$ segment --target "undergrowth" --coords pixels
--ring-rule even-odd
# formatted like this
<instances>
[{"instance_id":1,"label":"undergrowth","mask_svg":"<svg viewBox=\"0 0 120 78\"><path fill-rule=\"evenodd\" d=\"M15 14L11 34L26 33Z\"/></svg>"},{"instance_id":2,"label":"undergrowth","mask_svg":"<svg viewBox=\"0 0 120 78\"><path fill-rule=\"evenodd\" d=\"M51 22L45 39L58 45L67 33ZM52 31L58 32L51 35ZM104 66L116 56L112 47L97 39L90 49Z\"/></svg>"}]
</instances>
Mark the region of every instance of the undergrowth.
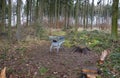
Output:
<instances>
[{"instance_id":1,"label":"undergrowth","mask_svg":"<svg viewBox=\"0 0 120 78\"><path fill-rule=\"evenodd\" d=\"M112 39L110 34L109 33L101 32L96 30L92 31L88 31L84 30L80 32L72 32L68 33L66 37L66 41L64 45L70 47L74 46L75 45L81 45L89 47L91 49L96 52L100 52L104 50L104 49L108 49L108 48L112 50L116 50L114 51L118 50L119 45L120 43L114 42Z\"/></svg>"},{"instance_id":2,"label":"undergrowth","mask_svg":"<svg viewBox=\"0 0 120 78\"><path fill-rule=\"evenodd\" d=\"M119 78L120 76L120 60L119 62L120 58L120 35L118 41L113 41L110 34L108 33L103 32L95 30L94 31L90 31L82 30L84 31L77 32L73 32L73 31L68 33L66 39L66 41L64 45L68 47L71 47L75 45L87 46L88 47L93 51L99 53L103 52L102 51L106 49L110 49L111 51L110 55L108 57L105 61L105 63L101 66L100 66L103 71L103 78Z\"/></svg>"}]
</instances>

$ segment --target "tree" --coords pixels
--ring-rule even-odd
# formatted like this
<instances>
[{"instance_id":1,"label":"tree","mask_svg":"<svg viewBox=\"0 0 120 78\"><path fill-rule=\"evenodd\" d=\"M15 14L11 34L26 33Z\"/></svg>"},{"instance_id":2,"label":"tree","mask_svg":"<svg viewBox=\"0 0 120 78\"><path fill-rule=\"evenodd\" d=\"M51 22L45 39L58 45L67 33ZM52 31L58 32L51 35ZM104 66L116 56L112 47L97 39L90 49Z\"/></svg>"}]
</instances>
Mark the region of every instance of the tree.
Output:
<instances>
[{"instance_id":1,"label":"tree","mask_svg":"<svg viewBox=\"0 0 120 78\"><path fill-rule=\"evenodd\" d=\"M39 0L36 1L36 5L35 16L35 21L37 22L39 14Z\"/></svg>"},{"instance_id":2,"label":"tree","mask_svg":"<svg viewBox=\"0 0 120 78\"><path fill-rule=\"evenodd\" d=\"M20 41L21 34L20 36L21 32L21 25L20 27L21 23L21 9L20 11L21 7L21 3L22 1L21 0L17 0L17 29L16 36L18 41Z\"/></svg>"},{"instance_id":3,"label":"tree","mask_svg":"<svg viewBox=\"0 0 120 78\"><path fill-rule=\"evenodd\" d=\"M117 25L118 21L118 8L119 0L113 0L112 9L112 25L111 32L112 38L116 40L118 36L118 29L117 31L118 27L118 23Z\"/></svg>"},{"instance_id":4,"label":"tree","mask_svg":"<svg viewBox=\"0 0 120 78\"><path fill-rule=\"evenodd\" d=\"M79 20L78 22L79 14L78 16L79 12L78 14L79 10L79 0L77 0L76 4L75 13L75 21L76 31L78 26Z\"/></svg>"},{"instance_id":5,"label":"tree","mask_svg":"<svg viewBox=\"0 0 120 78\"><path fill-rule=\"evenodd\" d=\"M91 30L93 26L93 22L94 12L94 0L92 0L92 4L91 15Z\"/></svg>"},{"instance_id":6,"label":"tree","mask_svg":"<svg viewBox=\"0 0 120 78\"><path fill-rule=\"evenodd\" d=\"M87 6L86 8L87 4L87 1L85 0L83 3L83 19L84 29L88 28L87 27L86 22L86 18L87 8L86 10Z\"/></svg>"},{"instance_id":7,"label":"tree","mask_svg":"<svg viewBox=\"0 0 120 78\"><path fill-rule=\"evenodd\" d=\"M11 6L11 0L8 0L9 5L8 3L9 6L8 9L9 7L8 12L8 33L9 39L10 41L12 36L11 29L11 13L12 15L11 11L12 13L11 8L12 4Z\"/></svg>"},{"instance_id":8,"label":"tree","mask_svg":"<svg viewBox=\"0 0 120 78\"><path fill-rule=\"evenodd\" d=\"M30 19L28 20L30 20L30 24L32 24L32 7L33 9L32 5L32 1L34 0L28 0L30 1L29 6L29 15Z\"/></svg>"},{"instance_id":9,"label":"tree","mask_svg":"<svg viewBox=\"0 0 120 78\"><path fill-rule=\"evenodd\" d=\"M87 1L86 4L87 2L86 7L86 28L88 28L88 18L89 6L89 0L85 0Z\"/></svg>"},{"instance_id":10,"label":"tree","mask_svg":"<svg viewBox=\"0 0 120 78\"><path fill-rule=\"evenodd\" d=\"M1 27L2 30L0 31L5 32L5 10L6 0L2 0L2 29Z\"/></svg>"},{"instance_id":11,"label":"tree","mask_svg":"<svg viewBox=\"0 0 120 78\"><path fill-rule=\"evenodd\" d=\"M29 19L29 7L30 9L29 4L30 3L29 0L26 0L26 13L27 19L25 20L27 20L26 24L28 27Z\"/></svg>"}]
</instances>

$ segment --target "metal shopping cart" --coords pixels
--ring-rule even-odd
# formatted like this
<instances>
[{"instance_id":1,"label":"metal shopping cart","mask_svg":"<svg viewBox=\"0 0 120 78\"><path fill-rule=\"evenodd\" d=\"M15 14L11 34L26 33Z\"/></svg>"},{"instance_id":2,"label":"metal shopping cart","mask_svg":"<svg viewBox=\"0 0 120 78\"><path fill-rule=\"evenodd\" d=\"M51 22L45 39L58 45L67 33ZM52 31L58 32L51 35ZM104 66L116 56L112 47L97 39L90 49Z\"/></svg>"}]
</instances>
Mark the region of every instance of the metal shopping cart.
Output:
<instances>
[{"instance_id":1,"label":"metal shopping cart","mask_svg":"<svg viewBox=\"0 0 120 78\"><path fill-rule=\"evenodd\" d=\"M49 38L51 41L50 51L51 53L53 48L54 50L54 48L58 50L56 51L59 52L59 49L62 48L63 48L62 45L65 41L65 37L63 36L49 36Z\"/></svg>"}]
</instances>

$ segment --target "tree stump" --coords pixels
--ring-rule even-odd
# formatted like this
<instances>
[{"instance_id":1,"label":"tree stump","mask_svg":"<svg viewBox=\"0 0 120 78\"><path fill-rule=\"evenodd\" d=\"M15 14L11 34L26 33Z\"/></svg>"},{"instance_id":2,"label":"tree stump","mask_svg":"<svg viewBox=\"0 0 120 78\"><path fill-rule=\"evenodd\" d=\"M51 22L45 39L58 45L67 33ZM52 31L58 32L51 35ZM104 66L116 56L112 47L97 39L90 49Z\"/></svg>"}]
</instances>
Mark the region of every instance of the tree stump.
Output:
<instances>
[{"instance_id":1,"label":"tree stump","mask_svg":"<svg viewBox=\"0 0 120 78\"><path fill-rule=\"evenodd\" d=\"M76 52L86 54L90 52L91 51L88 47L78 46L74 46L74 49L73 47L72 52Z\"/></svg>"}]
</instances>

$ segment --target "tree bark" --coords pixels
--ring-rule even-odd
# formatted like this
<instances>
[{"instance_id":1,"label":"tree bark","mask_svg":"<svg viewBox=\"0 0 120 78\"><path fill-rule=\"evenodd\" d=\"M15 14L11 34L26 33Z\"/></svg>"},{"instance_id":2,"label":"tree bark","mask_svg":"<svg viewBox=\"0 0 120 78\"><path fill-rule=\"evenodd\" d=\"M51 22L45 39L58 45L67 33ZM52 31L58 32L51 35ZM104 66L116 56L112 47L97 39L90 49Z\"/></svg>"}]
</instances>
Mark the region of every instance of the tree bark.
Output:
<instances>
[{"instance_id":1,"label":"tree bark","mask_svg":"<svg viewBox=\"0 0 120 78\"><path fill-rule=\"evenodd\" d=\"M94 0L92 0L92 6L91 17L91 30L93 26L93 22L94 14Z\"/></svg>"},{"instance_id":2,"label":"tree bark","mask_svg":"<svg viewBox=\"0 0 120 78\"><path fill-rule=\"evenodd\" d=\"M76 5L75 13L76 11L75 16L75 27L76 25L75 30L77 30L78 26L78 24L79 20L78 22L79 14L78 16L79 8L79 0L77 0Z\"/></svg>"},{"instance_id":3,"label":"tree bark","mask_svg":"<svg viewBox=\"0 0 120 78\"><path fill-rule=\"evenodd\" d=\"M18 41L20 41L21 37L21 10L20 12L21 4L21 0L17 0L17 29L16 36Z\"/></svg>"},{"instance_id":4,"label":"tree bark","mask_svg":"<svg viewBox=\"0 0 120 78\"><path fill-rule=\"evenodd\" d=\"M27 10L27 17L26 21L27 19L26 26L28 26L29 22L29 2L30 4L29 0L26 0Z\"/></svg>"},{"instance_id":5,"label":"tree bark","mask_svg":"<svg viewBox=\"0 0 120 78\"><path fill-rule=\"evenodd\" d=\"M118 21L118 8L119 0L113 0L112 9L112 25L111 32L112 38L116 40L118 37L118 29L117 31L118 27L118 23L117 25Z\"/></svg>"},{"instance_id":6,"label":"tree bark","mask_svg":"<svg viewBox=\"0 0 120 78\"><path fill-rule=\"evenodd\" d=\"M8 18L8 36L10 41L11 39L12 34L11 31L11 11L12 13L11 8L12 4L11 6L11 0L8 1L9 5Z\"/></svg>"},{"instance_id":7,"label":"tree bark","mask_svg":"<svg viewBox=\"0 0 120 78\"><path fill-rule=\"evenodd\" d=\"M6 1L4 0L2 0L2 26L1 30L2 28L1 32L5 32L5 11Z\"/></svg>"}]
</instances>

